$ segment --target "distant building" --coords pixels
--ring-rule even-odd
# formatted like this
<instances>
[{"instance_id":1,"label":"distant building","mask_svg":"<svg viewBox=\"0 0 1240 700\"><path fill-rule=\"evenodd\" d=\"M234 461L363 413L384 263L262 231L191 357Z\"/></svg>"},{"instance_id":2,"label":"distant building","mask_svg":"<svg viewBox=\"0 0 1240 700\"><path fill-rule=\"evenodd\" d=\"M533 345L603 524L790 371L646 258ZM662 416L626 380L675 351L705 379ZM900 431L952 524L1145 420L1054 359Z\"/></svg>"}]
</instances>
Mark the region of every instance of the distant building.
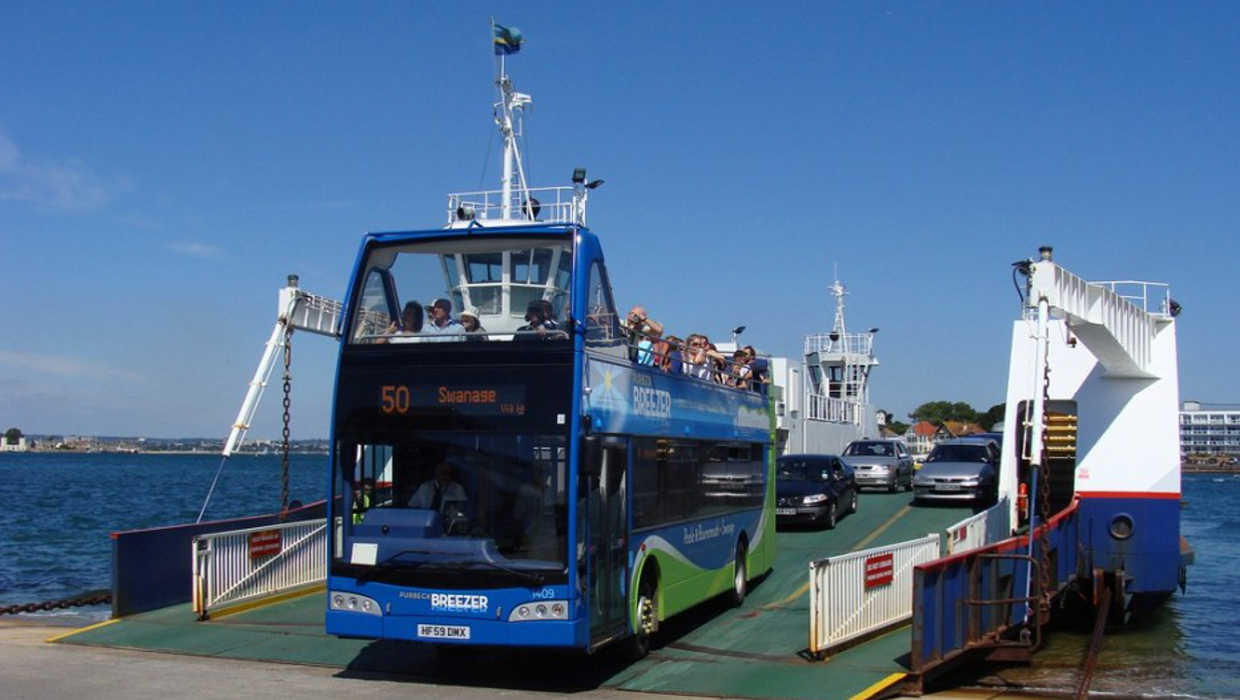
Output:
<instances>
[{"instance_id":1,"label":"distant building","mask_svg":"<svg viewBox=\"0 0 1240 700\"><path fill-rule=\"evenodd\" d=\"M913 454L927 454L933 446L939 431L938 427L927 421L919 421L908 428L903 437L910 450Z\"/></svg>"},{"instance_id":2,"label":"distant building","mask_svg":"<svg viewBox=\"0 0 1240 700\"><path fill-rule=\"evenodd\" d=\"M10 444L7 438L0 436L0 452L24 452L29 451L30 447L25 436L19 437L15 444Z\"/></svg>"},{"instance_id":3,"label":"distant building","mask_svg":"<svg viewBox=\"0 0 1240 700\"><path fill-rule=\"evenodd\" d=\"M954 421L948 420L939 424L946 435L941 436L946 439L964 437L980 433L985 432L979 424L967 421Z\"/></svg>"},{"instance_id":4,"label":"distant building","mask_svg":"<svg viewBox=\"0 0 1240 700\"><path fill-rule=\"evenodd\" d=\"M1191 455L1225 457L1240 457L1240 404L1205 404L1195 401L1184 401L1180 413L1180 429L1181 457L1187 457Z\"/></svg>"}]
</instances>

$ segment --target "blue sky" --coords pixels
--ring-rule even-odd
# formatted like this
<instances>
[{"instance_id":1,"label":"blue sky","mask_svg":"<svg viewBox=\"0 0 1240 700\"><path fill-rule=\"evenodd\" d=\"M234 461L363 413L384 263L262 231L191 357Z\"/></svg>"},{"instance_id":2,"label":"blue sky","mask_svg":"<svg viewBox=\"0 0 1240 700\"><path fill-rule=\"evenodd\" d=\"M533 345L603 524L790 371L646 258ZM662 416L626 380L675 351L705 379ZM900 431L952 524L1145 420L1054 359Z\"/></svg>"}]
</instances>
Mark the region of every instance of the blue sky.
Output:
<instances>
[{"instance_id":1,"label":"blue sky","mask_svg":"<svg viewBox=\"0 0 1240 700\"><path fill-rule=\"evenodd\" d=\"M744 5L504 3L125 3L117 6L9 2L0 7L0 280L7 313L0 339L0 424L35 433L224 436L275 317L275 291L291 271L312 291L340 298L362 232L439 226L447 192L496 186L498 155L490 120L492 66L487 17L522 28L528 44L509 66L519 89L535 97L526 129L533 182L560 185L579 164L607 182L591 201L591 227L602 236L619 302L642 302L672 330L723 337L737 323L749 326L743 339L773 353L797 356L804 333L829 329L833 312L826 290L836 264L847 287L851 327L881 327L872 403L902 416L925 400L961 400L983 409L1003 399L1010 326L1018 311L1008 264L1052 243L1058 261L1086 278L1166 280L1185 309L1178 326L1182 398L1240 403L1235 349L1240 343L1234 276L1240 162L1238 5L1234 3L765 3ZM302 335L294 338L294 438L327 435L334 347L327 339ZM251 436L278 435L278 397L269 394Z\"/></svg>"}]
</instances>

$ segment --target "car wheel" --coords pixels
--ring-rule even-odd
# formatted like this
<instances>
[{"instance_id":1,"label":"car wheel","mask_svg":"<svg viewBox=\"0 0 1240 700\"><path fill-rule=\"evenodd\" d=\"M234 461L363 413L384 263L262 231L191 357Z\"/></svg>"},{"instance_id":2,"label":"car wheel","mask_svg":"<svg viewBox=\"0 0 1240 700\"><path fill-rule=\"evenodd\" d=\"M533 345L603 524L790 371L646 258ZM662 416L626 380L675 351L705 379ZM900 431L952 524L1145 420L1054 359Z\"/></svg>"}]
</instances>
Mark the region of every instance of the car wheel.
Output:
<instances>
[{"instance_id":1,"label":"car wheel","mask_svg":"<svg viewBox=\"0 0 1240 700\"><path fill-rule=\"evenodd\" d=\"M833 500L829 505L823 520L826 529L834 529L837 523L837 503Z\"/></svg>"}]
</instances>

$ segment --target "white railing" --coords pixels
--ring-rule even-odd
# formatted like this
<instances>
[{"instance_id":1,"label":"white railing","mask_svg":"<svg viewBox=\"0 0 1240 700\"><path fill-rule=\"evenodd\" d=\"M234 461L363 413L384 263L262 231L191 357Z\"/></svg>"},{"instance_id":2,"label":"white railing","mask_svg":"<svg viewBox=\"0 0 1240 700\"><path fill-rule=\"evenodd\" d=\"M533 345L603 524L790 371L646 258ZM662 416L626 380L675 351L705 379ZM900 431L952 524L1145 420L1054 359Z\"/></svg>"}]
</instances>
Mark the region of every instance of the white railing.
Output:
<instances>
[{"instance_id":1,"label":"white railing","mask_svg":"<svg viewBox=\"0 0 1240 700\"><path fill-rule=\"evenodd\" d=\"M1166 316L1171 316L1171 297L1168 283L1164 283L1133 280L1116 280L1114 281L1090 281L1089 284L1106 288L1148 313Z\"/></svg>"},{"instance_id":2,"label":"white railing","mask_svg":"<svg viewBox=\"0 0 1240 700\"><path fill-rule=\"evenodd\" d=\"M945 531L946 551L950 554L974 549L1010 537L1010 508L1008 498L1003 498L988 509L966 518L948 527Z\"/></svg>"},{"instance_id":3,"label":"white railing","mask_svg":"<svg viewBox=\"0 0 1240 700\"><path fill-rule=\"evenodd\" d=\"M813 561L809 564L810 602L809 651L818 655L827 649L874 632L911 618L913 570L916 565L937 559L940 555L940 536L934 532L919 539L850 553Z\"/></svg>"},{"instance_id":4,"label":"white railing","mask_svg":"<svg viewBox=\"0 0 1240 700\"><path fill-rule=\"evenodd\" d=\"M529 222L585 224L586 204L585 189L580 195L572 186L557 186L525 189L513 188L508 204L511 218ZM472 221L503 220L504 199L502 190L452 193L448 195L447 218L449 225Z\"/></svg>"},{"instance_id":5,"label":"white railing","mask_svg":"<svg viewBox=\"0 0 1240 700\"><path fill-rule=\"evenodd\" d=\"M320 519L276 524L233 531L198 535L192 541L192 598L194 611L202 619L206 619L212 610L324 581L326 577L326 520Z\"/></svg>"},{"instance_id":6,"label":"white railing","mask_svg":"<svg viewBox=\"0 0 1240 700\"><path fill-rule=\"evenodd\" d=\"M808 419L840 423L860 424L862 416L868 412L868 407L864 404L843 399L829 397L818 394L807 394L806 398Z\"/></svg>"},{"instance_id":7,"label":"white railing","mask_svg":"<svg viewBox=\"0 0 1240 700\"><path fill-rule=\"evenodd\" d=\"M804 353L808 355L815 352L833 354L849 354L872 355L874 337L872 333L846 333L842 335L835 333L805 335L804 346Z\"/></svg>"}]
</instances>

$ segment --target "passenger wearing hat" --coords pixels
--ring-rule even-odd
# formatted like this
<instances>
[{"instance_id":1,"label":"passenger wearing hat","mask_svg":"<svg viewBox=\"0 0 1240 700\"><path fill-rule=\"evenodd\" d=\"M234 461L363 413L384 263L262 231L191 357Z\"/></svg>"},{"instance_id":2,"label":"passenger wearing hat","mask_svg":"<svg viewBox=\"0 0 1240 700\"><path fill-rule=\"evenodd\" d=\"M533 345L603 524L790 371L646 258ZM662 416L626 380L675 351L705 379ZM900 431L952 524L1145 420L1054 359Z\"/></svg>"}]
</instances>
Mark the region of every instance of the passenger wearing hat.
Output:
<instances>
[{"instance_id":1,"label":"passenger wearing hat","mask_svg":"<svg viewBox=\"0 0 1240 700\"><path fill-rule=\"evenodd\" d=\"M459 321L466 335L466 341L472 342L483 341L487 340L486 330L480 324L476 308L471 306L462 311L459 316Z\"/></svg>"},{"instance_id":2,"label":"passenger wearing hat","mask_svg":"<svg viewBox=\"0 0 1240 700\"><path fill-rule=\"evenodd\" d=\"M436 341L451 341L462 340L460 336L464 334L463 328L459 322L451 318L452 305L448 299L440 298L434 301L430 308L430 323L423 327L424 334L444 336L437 338L429 339Z\"/></svg>"}]
</instances>

